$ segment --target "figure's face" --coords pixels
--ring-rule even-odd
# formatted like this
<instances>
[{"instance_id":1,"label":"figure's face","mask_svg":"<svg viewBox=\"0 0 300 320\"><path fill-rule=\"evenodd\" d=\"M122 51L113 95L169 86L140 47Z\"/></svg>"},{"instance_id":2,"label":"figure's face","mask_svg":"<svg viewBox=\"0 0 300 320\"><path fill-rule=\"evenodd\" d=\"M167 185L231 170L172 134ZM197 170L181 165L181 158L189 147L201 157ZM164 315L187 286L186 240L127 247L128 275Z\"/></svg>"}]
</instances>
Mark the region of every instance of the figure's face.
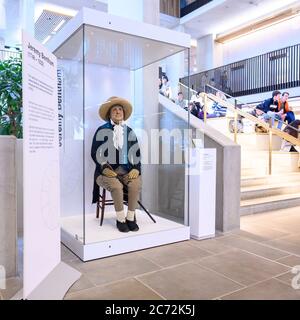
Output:
<instances>
[{"instance_id":1,"label":"figure's face","mask_svg":"<svg viewBox=\"0 0 300 320\"><path fill-rule=\"evenodd\" d=\"M284 94L282 97L282 101L285 102L288 100L289 96L288 94Z\"/></svg>"},{"instance_id":2,"label":"figure's face","mask_svg":"<svg viewBox=\"0 0 300 320\"><path fill-rule=\"evenodd\" d=\"M110 118L114 123L118 124L122 121L124 120L124 111L122 106L116 105L117 106L113 106L110 111Z\"/></svg>"},{"instance_id":3,"label":"figure's face","mask_svg":"<svg viewBox=\"0 0 300 320\"><path fill-rule=\"evenodd\" d=\"M178 95L178 100L181 101L183 100L183 95L181 94Z\"/></svg>"},{"instance_id":4,"label":"figure's face","mask_svg":"<svg viewBox=\"0 0 300 320\"><path fill-rule=\"evenodd\" d=\"M275 96L274 97L274 101L279 101L280 97L280 94L279 94Z\"/></svg>"}]
</instances>

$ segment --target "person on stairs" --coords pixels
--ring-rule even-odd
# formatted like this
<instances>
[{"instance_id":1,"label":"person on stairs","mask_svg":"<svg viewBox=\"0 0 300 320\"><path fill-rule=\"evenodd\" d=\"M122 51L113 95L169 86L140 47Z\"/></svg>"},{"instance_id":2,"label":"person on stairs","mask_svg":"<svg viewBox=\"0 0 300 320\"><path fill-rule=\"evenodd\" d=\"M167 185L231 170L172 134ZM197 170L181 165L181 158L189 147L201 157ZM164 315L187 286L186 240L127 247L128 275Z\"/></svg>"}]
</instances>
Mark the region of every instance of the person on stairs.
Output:
<instances>
[{"instance_id":1,"label":"person on stairs","mask_svg":"<svg viewBox=\"0 0 300 320\"><path fill-rule=\"evenodd\" d=\"M290 123L290 125L285 128L284 131L285 132L290 135L297 139L299 139L299 134L300 120L298 119ZM298 146L296 146L291 143L290 142L283 139L281 147L281 151L292 152L298 152L299 154L299 164L300 162L300 147ZM299 166L300 168L300 165L298 165Z\"/></svg>"},{"instance_id":2,"label":"person on stairs","mask_svg":"<svg viewBox=\"0 0 300 320\"><path fill-rule=\"evenodd\" d=\"M283 112L283 120L289 124L296 120L294 112L293 112L291 107L290 107L288 102L289 94L288 92L283 92L282 96L279 101L279 110L282 110Z\"/></svg>"},{"instance_id":3,"label":"person on stairs","mask_svg":"<svg viewBox=\"0 0 300 320\"><path fill-rule=\"evenodd\" d=\"M97 202L99 195L99 187L102 187L111 192L112 197L116 214L116 226L120 232L136 231L140 230L136 222L135 211L138 203L141 186L141 174L140 149L137 138L133 130L124 123L130 116L132 112L132 106L129 101L118 97L112 97L100 106L99 112L100 118L107 122L98 128L94 136L92 144L91 156L96 165L94 180L93 203ZM123 189L126 185L128 196L128 211L126 217L124 210L124 198Z\"/></svg>"},{"instance_id":4,"label":"person on stairs","mask_svg":"<svg viewBox=\"0 0 300 320\"><path fill-rule=\"evenodd\" d=\"M265 100L262 105L263 106L262 110L265 112L264 119L267 122L271 121L271 125L273 128L274 124L275 120L279 122L277 127L280 131L281 130L283 123L282 119L283 117L283 110L279 110L279 102L281 94L281 92L276 90L272 94L272 98Z\"/></svg>"}]
</instances>

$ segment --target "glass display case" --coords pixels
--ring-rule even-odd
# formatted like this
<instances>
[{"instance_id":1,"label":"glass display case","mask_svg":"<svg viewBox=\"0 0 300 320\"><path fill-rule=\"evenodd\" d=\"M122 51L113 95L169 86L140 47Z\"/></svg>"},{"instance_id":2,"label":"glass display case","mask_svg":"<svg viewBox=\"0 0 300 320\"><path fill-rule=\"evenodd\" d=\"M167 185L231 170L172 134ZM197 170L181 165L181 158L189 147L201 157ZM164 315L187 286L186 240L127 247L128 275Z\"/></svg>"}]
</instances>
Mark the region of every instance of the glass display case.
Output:
<instances>
[{"instance_id":1,"label":"glass display case","mask_svg":"<svg viewBox=\"0 0 300 320\"><path fill-rule=\"evenodd\" d=\"M61 160L61 200L62 242L84 261L165 244L189 239L187 170L185 154L189 147L189 112L173 102L177 96L179 78L186 73L182 66L186 66L186 58L189 54L190 39L188 35L158 27L113 16L89 9L83 9L64 29L55 42L51 44L54 54L58 57L59 124ZM141 207L137 208L136 218L140 228L138 232L120 233L116 227L116 213L111 203L105 205L103 224L100 226L100 217L97 218L97 203L92 203L95 165L91 155L92 142L96 130L105 123L99 116L99 106L113 95L129 100L133 107L133 113L125 123L135 131L141 151L141 167L142 187L140 197L140 203L148 212ZM158 81L159 67L170 66L172 96L168 98L159 93ZM108 191L106 200L110 200Z\"/></svg>"}]
</instances>

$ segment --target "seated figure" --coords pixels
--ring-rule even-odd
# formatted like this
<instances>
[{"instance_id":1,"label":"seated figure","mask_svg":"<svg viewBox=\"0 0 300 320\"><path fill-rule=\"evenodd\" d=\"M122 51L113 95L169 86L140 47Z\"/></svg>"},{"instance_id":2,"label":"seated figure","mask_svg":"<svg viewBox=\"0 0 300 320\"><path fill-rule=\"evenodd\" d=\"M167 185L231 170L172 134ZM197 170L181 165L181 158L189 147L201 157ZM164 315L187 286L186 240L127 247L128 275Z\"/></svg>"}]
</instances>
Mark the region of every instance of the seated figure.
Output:
<instances>
[{"instance_id":1,"label":"seated figure","mask_svg":"<svg viewBox=\"0 0 300 320\"><path fill-rule=\"evenodd\" d=\"M135 217L135 211L139 199L139 195L141 188L141 173L140 150L136 136L133 130L124 123L130 116L132 112L132 106L127 100L116 97L112 97L102 104L99 110L99 116L107 122L98 128L94 136L92 146L91 155L96 165L94 180L93 203L97 202L99 195L99 187L102 187L111 192L112 197L116 213L116 226L120 232L137 231L139 230ZM125 217L123 199L123 188L125 184L128 191L128 210L127 215Z\"/></svg>"}]
</instances>

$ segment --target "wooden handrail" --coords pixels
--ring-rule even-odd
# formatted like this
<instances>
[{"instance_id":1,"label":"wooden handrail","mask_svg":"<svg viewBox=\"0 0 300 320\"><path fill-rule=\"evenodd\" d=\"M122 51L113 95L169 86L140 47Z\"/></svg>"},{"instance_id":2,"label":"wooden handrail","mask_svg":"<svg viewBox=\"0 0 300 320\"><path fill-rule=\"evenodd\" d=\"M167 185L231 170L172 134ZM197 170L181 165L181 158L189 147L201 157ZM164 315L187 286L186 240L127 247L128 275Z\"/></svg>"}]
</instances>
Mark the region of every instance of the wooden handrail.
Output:
<instances>
[{"instance_id":1,"label":"wooden handrail","mask_svg":"<svg viewBox=\"0 0 300 320\"><path fill-rule=\"evenodd\" d=\"M300 140L276 128L270 127L270 125L264 121L259 119L252 115L239 109L234 107L232 104L227 101L221 99L212 94L207 94L207 97L211 100L216 102L224 106L229 110L233 112L235 112L241 116L261 126L274 134L296 146L300 146ZM202 95L206 95L206 93L202 93Z\"/></svg>"}]
</instances>

